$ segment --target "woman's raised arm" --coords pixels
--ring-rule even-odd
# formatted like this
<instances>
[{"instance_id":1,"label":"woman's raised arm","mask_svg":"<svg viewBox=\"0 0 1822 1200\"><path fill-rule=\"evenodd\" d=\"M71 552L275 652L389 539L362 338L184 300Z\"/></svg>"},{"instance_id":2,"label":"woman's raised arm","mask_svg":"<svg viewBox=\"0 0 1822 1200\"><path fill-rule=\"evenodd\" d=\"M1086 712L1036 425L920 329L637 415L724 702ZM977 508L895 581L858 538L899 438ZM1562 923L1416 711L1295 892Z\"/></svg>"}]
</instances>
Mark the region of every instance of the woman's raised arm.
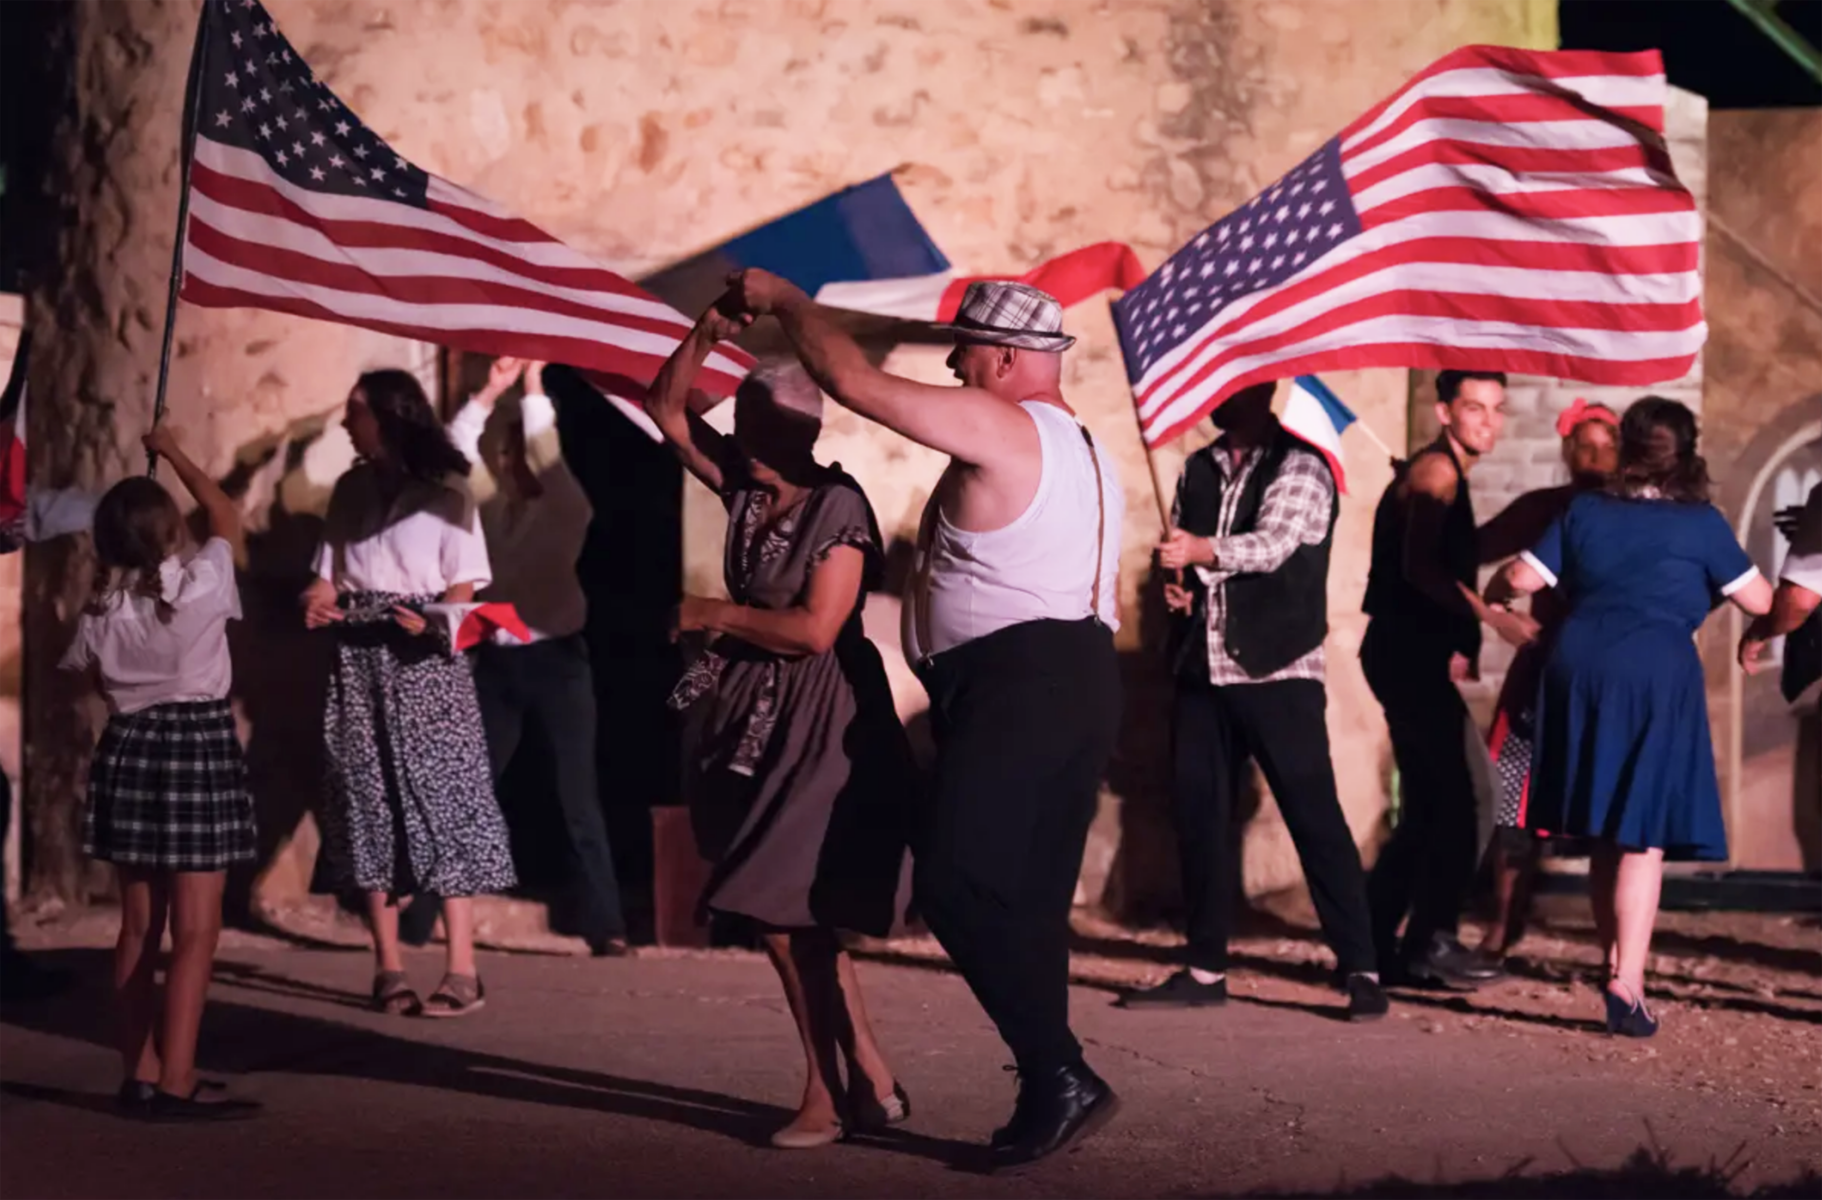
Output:
<instances>
[{"instance_id":1,"label":"woman's raised arm","mask_svg":"<svg viewBox=\"0 0 1822 1200\"><path fill-rule=\"evenodd\" d=\"M692 386L699 370L717 344L738 334L744 326L711 306L698 321L655 376L647 400L647 411L685 467L713 491L722 492L725 483L721 467L723 437L691 412Z\"/></svg>"}]
</instances>

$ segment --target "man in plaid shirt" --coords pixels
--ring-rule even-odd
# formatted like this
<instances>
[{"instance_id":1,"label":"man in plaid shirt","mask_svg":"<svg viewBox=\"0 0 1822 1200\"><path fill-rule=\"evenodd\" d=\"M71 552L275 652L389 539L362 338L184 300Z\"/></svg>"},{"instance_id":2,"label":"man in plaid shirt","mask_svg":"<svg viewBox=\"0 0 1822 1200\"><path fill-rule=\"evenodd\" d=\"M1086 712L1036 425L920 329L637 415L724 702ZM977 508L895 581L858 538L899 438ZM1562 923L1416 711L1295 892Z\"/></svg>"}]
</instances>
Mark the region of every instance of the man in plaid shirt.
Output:
<instances>
[{"instance_id":1,"label":"man in plaid shirt","mask_svg":"<svg viewBox=\"0 0 1822 1200\"><path fill-rule=\"evenodd\" d=\"M1355 1020L1384 1016L1389 1005L1377 977L1362 865L1337 794L1327 735L1324 651L1327 569L1337 506L1336 483L1323 456L1282 428L1270 408L1274 385L1262 384L1237 394L1213 413L1221 437L1188 459L1179 483L1170 536L1157 548L1161 566L1179 574L1165 592L1177 620L1171 650L1176 692L1173 725L1174 819L1178 834L1188 917L1187 966L1160 984L1122 997L1125 1008L1210 1007L1226 1003L1227 946L1240 868L1240 836L1231 818L1249 761L1258 761L1292 836Z\"/></svg>"}]
</instances>

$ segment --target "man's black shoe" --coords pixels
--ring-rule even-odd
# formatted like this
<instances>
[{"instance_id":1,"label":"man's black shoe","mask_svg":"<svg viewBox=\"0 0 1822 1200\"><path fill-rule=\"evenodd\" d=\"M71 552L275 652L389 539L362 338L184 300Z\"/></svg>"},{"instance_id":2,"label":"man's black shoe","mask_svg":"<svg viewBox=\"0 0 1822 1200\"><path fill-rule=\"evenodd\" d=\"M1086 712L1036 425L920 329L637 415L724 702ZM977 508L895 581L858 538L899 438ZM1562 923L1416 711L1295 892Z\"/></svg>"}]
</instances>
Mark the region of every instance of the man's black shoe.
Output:
<instances>
[{"instance_id":1,"label":"man's black shoe","mask_svg":"<svg viewBox=\"0 0 1822 1200\"><path fill-rule=\"evenodd\" d=\"M1170 1009L1220 1007L1227 1002L1227 987L1225 978L1210 984L1199 983L1187 969L1177 972L1161 983L1150 988L1129 990L1115 1001L1115 1006L1127 1009Z\"/></svg>"},{"instance_id":2,"label":"man's black shoe","mask_svg":"<svg viewBox=\"0 0 1822 1200\"><path fill-rule=\"evenodd\" d=\"M1467 949L1456 938L1443 934L1436 934L1424 954L1407 964L1407 972L1420 984L1427 983L1453 987L1475 988L1503 977L1505 973L1502 965L1492 958Z\"/></svg>"},{"instance_id":3,"label":"man's black shoe","mask_svg":"<svg viewBox=\"0 0 1822 1200\"><path fill-rule=\"evenodd\" d=\"M1358 1022L1376 1020L1385 1017L1389 1011L1389 1000L1385 991L1378 981L1365 972L1355 972L1347 977L1345 989L1348 996L1348 1020Z\"/></svg>"},{"instance_id":4,"label":"man's black shoe","mask_svg":"<svg viewBox=\"0 0 1822 1200\"><path fill-rule=\"evenodd\" d=\"M1072 1148L1106 1124L1117 1113L1120 1101L1109 1086L1084 1064L1053 1069L1035 1076L1021 1073L1019 1099L1004 1141L991 1148L991 1167L996 1172L1014 1171L1030 1166L1061 1151Z\"/></svg>"}]
</instances>

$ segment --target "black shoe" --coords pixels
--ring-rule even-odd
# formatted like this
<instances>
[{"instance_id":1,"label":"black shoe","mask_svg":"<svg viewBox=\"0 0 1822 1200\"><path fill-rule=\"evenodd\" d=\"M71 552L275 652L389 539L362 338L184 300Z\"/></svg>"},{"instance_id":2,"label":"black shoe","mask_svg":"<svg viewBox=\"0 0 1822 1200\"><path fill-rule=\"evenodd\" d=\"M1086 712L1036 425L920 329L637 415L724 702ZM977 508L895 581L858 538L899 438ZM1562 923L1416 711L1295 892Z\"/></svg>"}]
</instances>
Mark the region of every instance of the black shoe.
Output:
<instances>
[{"instance_id":1,"label":"black shoe","mask_svg":"<svg viewBox=\"0 0 1822 1200\"><path fill-rule=\"evenodd\" d=\"M624 958L633 956L633 951L625 936L602 937L587 940L591 956L597 958Z\"/></svg>"},{"instance_id":2,"label":"black shoe","mask_svg":"<svg viewBox=\"0 0 1822 1200\"><path fill-rule=\"evenodd\" d=\"M189 1123L243 1120L254 1116L263 1108L258 1102L246 1099L226 1098L205 1101L196 1098L209 1089L199 1083L188 1098L156 1089L141 1114L145 1120L161 1123Z\"/></svg>"},{"instance_id":3,"label":"black shoe","mask_svg":"<svg viewBox=\"0 0 1822 1200\"><path fill-rule=\"evenodd\" d=\"M1199 983L1186 968L1177 972L1161 983L1149 988L1128 991L1115 1001L1115 1006L1127 1009L1170 1009L1220 1007L1227 1002L1227 987L1225 977L1211 984Z\"/></svg>"},{"instance_id":4,"label":"black shoe","mask_svg":"<svg viewBox=\"0 0 1822 1200\"><path fill-rule=\"evenodd\" d=\"M1504 967L1496 960L1466 948L1453 936L1436 934L1425 953L1405 964L1406 973L1417 983L1447 987L1472 989L1505 977Z\"/></svg>"},{"instance_id":5,"label":"black shoe","mask_svg":"<svg viewBox=\"0 0 1822 1200\"><path fill-rule=\"evenodd\" d=\"M144 1116L149 1110L159 1090L155 1084L134 1079L123 1083L116 1096L116 1106L125 1115ZM218 1081L202 1079L196 1083L195 1094L218 1093L226 1090L226 1085Z\"/></svg>"},{"instance_id":6,"label":"black shoe","mask_svg":"<svg viewBox=\"0 0 1822 1200\"><path fill-rule=\"evenodd\" d=\"M1083 1063L1032 1075L1021 1073L1019 1098L1005 1139L991 1149L991 1167L996 1173L1023 1169L1061 1151L1071 1149L1106 1124L1118 1112L1119 1100L1110 1087Z\"/></svg>"},{"instance_id":7,"label":"black shoe","mask_svg":"<svg viewBox=\"0 0 1822 1200\"><path fill-rule=\"evenodd\" d=\"M1348 975L1345 987L1348 997L1348 1020L1358 1022L1370 1021L1384 1018L1389 1011L1389 999L1380 982L1365 972L1356 972Z\"/></svg>"},{"instance_id":8,"label":"black shoe","mask_svg":"<svg viewBox=\"0 0 1822 1200\"><path fill-rule=\"evenodd\" d=\"M121 1085L116 1097L116 1106L123 1114L136 1116L141 1115L148 1109L157 1091L156 1085L144 1081L128 1080Z\"/></svg>"}]
</instances>

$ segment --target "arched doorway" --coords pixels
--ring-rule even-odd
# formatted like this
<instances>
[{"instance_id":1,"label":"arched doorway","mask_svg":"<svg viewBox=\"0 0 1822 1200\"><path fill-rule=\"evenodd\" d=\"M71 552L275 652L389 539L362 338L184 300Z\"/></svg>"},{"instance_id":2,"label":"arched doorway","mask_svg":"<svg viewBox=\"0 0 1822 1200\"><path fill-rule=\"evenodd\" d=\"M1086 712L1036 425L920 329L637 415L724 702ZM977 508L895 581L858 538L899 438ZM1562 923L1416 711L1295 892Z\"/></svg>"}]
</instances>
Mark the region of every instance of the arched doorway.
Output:
<instances>
[{"instance_id":1,"label":"arched doorway","mask_svg":"<svg viewBox=\"0 0 1822 1200\"><path fill-rule=\"evenodd\" d=\"M1775 668L1748 678L1734 663L1732 672L1732 782L1728 808L1733 867L1746 870L1822 870L1822 717L1813 703L1795 712L1783 698ZM1777 511L1802 503L1822 477L1822 397L1814 397L1799 406L1795 423L1775 422L1743 503L1737 510L1736 533L1756 563L1776 574L1789 547L1772 523ZM1732 622L1732 641L1737 643L1745 622L1736 612ZM1774 663L1782 653L1781 641L1769 649ZM1756 457L1748 454L1741 464L1750 468Z\"/></svg>"}]
</instances>

